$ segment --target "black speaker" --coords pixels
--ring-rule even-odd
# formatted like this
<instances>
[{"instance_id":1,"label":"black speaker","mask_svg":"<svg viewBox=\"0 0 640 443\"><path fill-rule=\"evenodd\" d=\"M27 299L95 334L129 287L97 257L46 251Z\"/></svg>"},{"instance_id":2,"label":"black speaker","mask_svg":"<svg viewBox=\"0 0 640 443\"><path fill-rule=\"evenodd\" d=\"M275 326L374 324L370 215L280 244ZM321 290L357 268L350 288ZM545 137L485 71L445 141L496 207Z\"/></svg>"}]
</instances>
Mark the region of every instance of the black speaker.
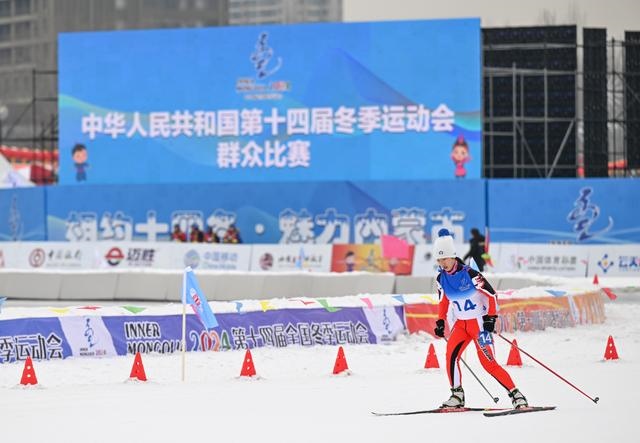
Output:
<instances>
[{"instance_id":1,"label":"black speaker","mask_svg":"<svg viewBox=\"0 0 640 443\"><path fill-rule=\"evenodd\" d=\"M625 89L626 133L626 142L627 164L629 169L640 169L640 32L635 32L625 31L625 71L624 75L625 79Z\"/></svg>"},{"instance_id":2,"label":"black speaker","mask_svg":"<svg viewBox=\"0 0 640 443\"><path fill-rule=\"evenodd\" d=\"M584 169L585 177L608 177L608 137L607 122L608 118L607 107L607 54L606 29L583 28L583 42L584 46L583 55L583 98L584 136Z\"/></svg>"}]
</instances>

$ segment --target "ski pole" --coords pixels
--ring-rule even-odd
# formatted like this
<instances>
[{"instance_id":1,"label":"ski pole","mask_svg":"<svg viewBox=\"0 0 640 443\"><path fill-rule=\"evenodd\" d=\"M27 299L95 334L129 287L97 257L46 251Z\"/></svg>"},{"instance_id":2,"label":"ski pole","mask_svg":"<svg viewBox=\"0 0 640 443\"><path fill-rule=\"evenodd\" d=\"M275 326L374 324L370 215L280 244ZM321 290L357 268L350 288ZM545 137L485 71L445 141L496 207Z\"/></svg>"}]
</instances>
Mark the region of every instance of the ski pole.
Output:
<instances>
[{"instance_id":1,"label":"ski pole","mask_svg":"<svg viewBox=\"0 0 640 443\"><path fill-rule=\"evenodd\" d=\"M499 399L498 397L494 397L477 376L471 369L462 357L459 357L460 360L465 366L486 392L491 398L494 402L494 403L498 403ZM448 343L448 339L443 337L447 343Z\"/></svg>"},{"instance_id":2,"label":"ski pole","mask_svg":"<svg viewBox=\"0 0 640 443\"><path fill-rule=\"evenodd\" d=\"M546 365L518 346L511 341L506 338L501 334L498 334L500 338L501 338L523 353L553 374L572 387L596 404L599 400L599 397L593 398L587 394Z\"/></svg>"}]
</instances>

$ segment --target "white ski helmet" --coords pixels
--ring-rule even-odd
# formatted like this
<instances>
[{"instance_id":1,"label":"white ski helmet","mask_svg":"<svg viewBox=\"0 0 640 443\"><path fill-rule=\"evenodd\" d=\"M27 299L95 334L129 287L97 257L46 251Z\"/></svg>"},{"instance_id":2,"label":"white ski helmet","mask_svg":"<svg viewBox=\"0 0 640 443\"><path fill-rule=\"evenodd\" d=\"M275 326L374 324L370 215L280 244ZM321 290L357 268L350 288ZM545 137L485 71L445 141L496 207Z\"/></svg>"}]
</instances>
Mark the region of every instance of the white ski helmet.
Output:
<instances>
[{"instance_id":1,"label":"white ski helmet","mask_svg":"<svg viewBox=\"0 0 640 443\"><path fill-rule=\"evenodd\" d=\"M433 255L435 259L448 258L453 258L457 257L455 245L453 238L449 231L445 228L439 230L438 234L438 238L435 239L433 247Z\"/></svg>"}]
</instances>

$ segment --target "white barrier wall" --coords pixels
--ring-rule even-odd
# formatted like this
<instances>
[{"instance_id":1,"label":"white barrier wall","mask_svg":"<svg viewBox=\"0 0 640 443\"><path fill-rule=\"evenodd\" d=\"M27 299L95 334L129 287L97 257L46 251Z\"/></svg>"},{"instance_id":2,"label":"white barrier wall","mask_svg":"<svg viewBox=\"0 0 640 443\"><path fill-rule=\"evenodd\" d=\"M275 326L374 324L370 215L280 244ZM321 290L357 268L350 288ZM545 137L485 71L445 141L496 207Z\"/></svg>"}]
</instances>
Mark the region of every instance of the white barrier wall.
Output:
<instances>
[{"instance_id":1,"label":"white barrier wall","mask_svg":"<svg viewBox=\"0 0 640 443\"><path fill-rule=\"evenodd\" d=\"M95 271L46 271L4 270L0 273L0 295L15 299L74 300L121 300L180 301L182 286L182 271L142 270ZM304 297L318 298L371 293L393 293L395 275L388 273L376 273L358 272L341 274L301 272L293 273L265 273L225 272L201 270L196 272L201 287L209 300L227 301L245 299L262 299Z\"/></svg>"}]
</instances>

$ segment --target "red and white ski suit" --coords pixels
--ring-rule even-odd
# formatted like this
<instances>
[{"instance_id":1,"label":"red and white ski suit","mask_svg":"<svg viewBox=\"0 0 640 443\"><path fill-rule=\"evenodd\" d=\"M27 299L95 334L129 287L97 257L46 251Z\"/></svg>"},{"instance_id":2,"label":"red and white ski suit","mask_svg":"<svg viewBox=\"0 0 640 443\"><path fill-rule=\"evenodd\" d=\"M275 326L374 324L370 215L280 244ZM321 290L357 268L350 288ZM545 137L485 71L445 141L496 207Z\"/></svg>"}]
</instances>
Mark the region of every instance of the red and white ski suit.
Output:
<instances>
[{"instance_id":1,"label":"red and white ski suit","mask_svg":"<svg viewBox=\"0 0 640 443\"><path fill-rule=\"evenodd\" d=\"M447 345L446 363L449 380L452 388L461 386L461 374L459 360L466 346L473 340L482 367L509 391L515 387L514 383L508 373L495 360L492 345L481 343L478 336L483 330L483 315L496 315L497 305L495 291L479 272L458 261L451 272L441 271L436 278L439 300L439 309L438 318L444 320L448 319L451 330Z\"/></svg>"}]
</instances>

